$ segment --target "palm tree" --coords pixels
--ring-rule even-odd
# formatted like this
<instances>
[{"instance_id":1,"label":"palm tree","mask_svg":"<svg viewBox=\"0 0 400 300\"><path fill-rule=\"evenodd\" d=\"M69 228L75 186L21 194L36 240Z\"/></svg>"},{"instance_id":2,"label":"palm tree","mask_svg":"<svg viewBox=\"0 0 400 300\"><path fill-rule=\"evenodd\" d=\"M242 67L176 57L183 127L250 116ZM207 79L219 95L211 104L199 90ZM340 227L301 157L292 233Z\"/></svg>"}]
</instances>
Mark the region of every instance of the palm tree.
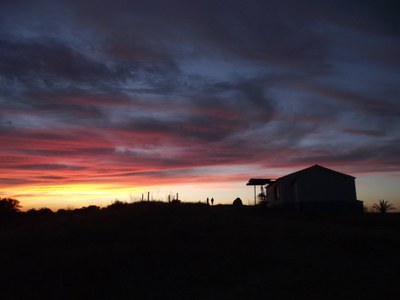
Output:
<instances>
[{"instance_id":1,"label":"palm tree","mask_svg":"<svg viewBox=\"0 0 400 300\"><path fill-rule=\"evenodd\" d=\"M390 209L391 210L395 209L395 207L387 201L383 200L379 200L379 203L375 203L372 207L378 211L383 214L387 213Z\"/></svg>"}]
</instances>

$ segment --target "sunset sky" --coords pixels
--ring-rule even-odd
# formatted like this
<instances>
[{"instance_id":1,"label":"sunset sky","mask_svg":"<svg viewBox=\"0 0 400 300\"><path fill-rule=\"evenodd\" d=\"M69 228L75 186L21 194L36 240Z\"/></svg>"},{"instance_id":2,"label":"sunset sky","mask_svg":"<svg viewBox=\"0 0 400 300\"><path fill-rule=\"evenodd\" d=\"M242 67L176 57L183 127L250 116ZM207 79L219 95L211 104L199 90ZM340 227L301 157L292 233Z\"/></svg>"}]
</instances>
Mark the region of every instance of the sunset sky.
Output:
<instances>
[{"instance_id":1,"label":"sunset sky","mask_svg":"<svg viewBox=\"0 0 400 300\"><path fill-rule=\"evenodd\" d=\"M14 197L21 201L24 209L46 207L53 209L91 205L107 205L116 199L126 201L137 200L149 191L152 198L166 200L168 195L177 193L185 201L204 201L208 197L214 197L217 203L231 203L238 195L246 203L252 203L253 189L245 185L250 177L274 178L316 164L355 176L358 198L368 206L384 198L400 208L400 22L398 1L339 0L335 1L269 1L265 0L227 1L208 0L128 1L26 1L14 0L0 2L0 197Z\"/></svg>"}]
</instances>

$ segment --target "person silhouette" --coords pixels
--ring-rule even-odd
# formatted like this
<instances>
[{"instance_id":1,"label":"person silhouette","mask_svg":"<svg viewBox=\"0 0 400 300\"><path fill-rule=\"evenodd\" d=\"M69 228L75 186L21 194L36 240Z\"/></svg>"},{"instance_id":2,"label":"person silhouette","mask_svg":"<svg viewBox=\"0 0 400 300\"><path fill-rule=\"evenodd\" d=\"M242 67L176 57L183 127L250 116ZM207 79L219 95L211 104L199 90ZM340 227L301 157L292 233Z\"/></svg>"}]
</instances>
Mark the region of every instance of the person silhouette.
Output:
<instances>
[{"instance_id":1,"label":"person silhouette","mask_svg":"<svg viewBox=\"0 0 400 300\"><path fill-rule=\"evenodd\" d=\"M211 198L211 204L212 206L214 202L214 198Z\"/></svg>"},{"instance_id":2,"label":"person silhouette","mask_svg":"<svg viewBox=\"0 0 400 300\"><path fill-rule=\"evenodd\" d=\"M207 205L209 205L209 198L207 196L207 200L205 201L207 201Z\"/></svg>"}]
</instances>

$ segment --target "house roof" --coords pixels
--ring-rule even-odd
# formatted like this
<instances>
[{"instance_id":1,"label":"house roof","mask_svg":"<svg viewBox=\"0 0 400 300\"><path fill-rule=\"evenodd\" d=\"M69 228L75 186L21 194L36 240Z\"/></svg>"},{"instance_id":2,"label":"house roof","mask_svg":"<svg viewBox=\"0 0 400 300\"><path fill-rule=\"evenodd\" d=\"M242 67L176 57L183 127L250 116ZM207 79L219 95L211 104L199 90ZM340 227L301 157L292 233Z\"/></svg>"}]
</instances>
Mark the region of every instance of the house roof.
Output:
<instances>
[{"instance_id":1,"label":"house roof","mask_svg":"<svg viewBox=\"0 0 400 300\"><path fill-rule=\"evenodd\" d=\"M351 178L355 178L355 177L350 175L339 172L316 164L314 165L309 167L292 173L288 174L277 179L276 181L289 177L290 177L304 173L316 170L322 170L322 171L337 175Z\"/></svg>"}]
</instances>

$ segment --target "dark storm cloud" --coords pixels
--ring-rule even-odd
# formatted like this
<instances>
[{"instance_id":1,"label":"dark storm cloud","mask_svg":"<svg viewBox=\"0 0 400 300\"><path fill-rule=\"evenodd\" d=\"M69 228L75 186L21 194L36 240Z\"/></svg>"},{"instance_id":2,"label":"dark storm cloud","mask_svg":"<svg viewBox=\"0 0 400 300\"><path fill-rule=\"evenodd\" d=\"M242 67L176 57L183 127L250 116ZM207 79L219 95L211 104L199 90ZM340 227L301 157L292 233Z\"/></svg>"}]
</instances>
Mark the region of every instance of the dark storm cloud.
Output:
<instances>
[{"instance_id":1,"label":"dark storm cloud","mask_svg":"<svg viewBox=\"0 0 400 300\"><path fill-rule=\"evenodd\" d=\"M398 4L392 1L235 1L76 1L16 1L0 4L0 109L1 156L12 158L14 168L48 172L36 180L73 180L50 172L74 173L96 182L102 173L107 177L174 176L175 170L221 165L259 164L267 167L323 163L362 164L367 161L375 170L399 163L395 156L400 125L397 117L400 113L398 68L399 22L394 13Z\"/></svg>"}]
</instances>

